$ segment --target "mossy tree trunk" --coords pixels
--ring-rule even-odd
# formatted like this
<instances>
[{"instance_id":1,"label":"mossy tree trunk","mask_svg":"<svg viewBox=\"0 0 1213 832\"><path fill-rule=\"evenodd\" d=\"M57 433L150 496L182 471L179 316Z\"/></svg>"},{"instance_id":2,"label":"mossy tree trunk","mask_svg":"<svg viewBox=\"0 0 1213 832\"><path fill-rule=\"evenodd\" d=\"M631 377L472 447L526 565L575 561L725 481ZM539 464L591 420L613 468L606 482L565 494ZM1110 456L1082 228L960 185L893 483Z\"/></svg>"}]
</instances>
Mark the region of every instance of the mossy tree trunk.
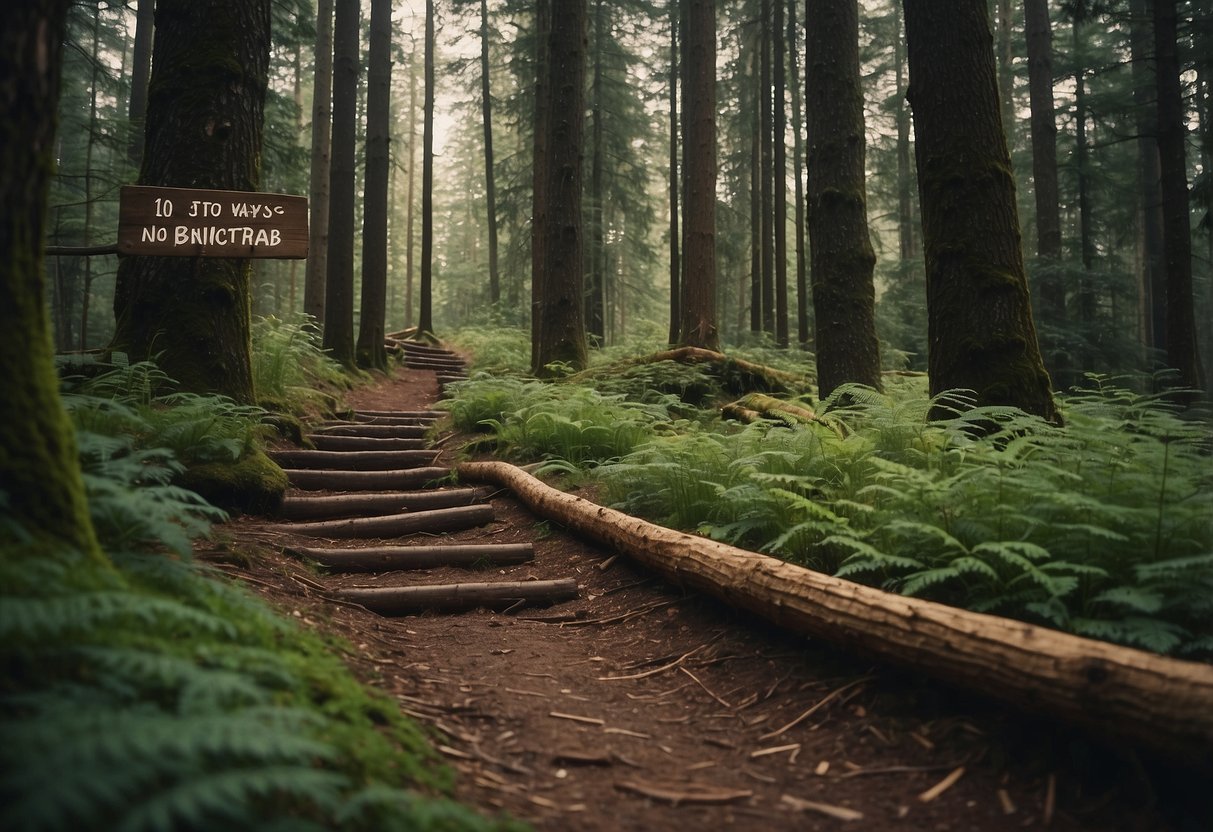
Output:
<instances>
[{"instance_id":1,"label":"mossy tree trunk","mask_svg":"<svg viewBox=\"0 0 1213 832\"><path fill-rule=\"evenodd\" d=\"M253 191L259 186L264 111L270 43L270 0L158 0L156 11L155 45L149 93L145 150L140 181L143 185ZM162 369L188 391L221 393L243 403L254 400L250 353L250 267L247 259L139 257L124 257L119 264L114 303L117 325L112 346L136 360L156 358Z\"/></svg>"},{"instance_id":2,"label":"mossy tree trunk","mask_svg":"<svg viewBox=\"0 0 1213 832\"><path fill-rule=\"evenodd\" d=\"M690 0L683 5L681 17L685 26L682 44L682 80L684 123L683 140L684 219L683 272L680 337L682 345L716 350L719 344L716 296L715 210L717 173L716 142L716 39L715 4L711 0Z\"/></svg>"},{"instance_id":3,"label":"mossy tree trunk","mask_svg":"<svg viewBox=\"0 0 1213 832\"><path fill-rule=\"evenodd\" d=\"M559 361L580 370L587 364L583 293L583 257L584 233L581 208L581 157L584 127L584 93L587 58L587 0L563 0L552 5L548 57L546 169L544 176L545 197L543 270L540 274L539 330L531 365L536 374L543 374L548 365Z\"/></svg>"},{"instance_id":4,"label":"mossy tree trunk","mask_svg":"<svg viewBox=\"0 0 1213 832\"><path fill-rule=\"evenodd\" d=\"M356 354L359 366L371 369L387 370L387 359L384 342L386 313L388 258L388 197L389 173L391 49L392 28L390 0L373 0L371 8L367 103L366 156L362 250L362 285L360 318Z\"/></svg>"},{"instance_id":5,"label":"mossy tree trunk","mask_svg":"<svg viewBox=\"0 0 1213 832\"><path fill-rule=\"evenodd\" d=\"M0 28L0 111L6 114L0 125L0 372L4 379L5 418L0 421L0 469L5 477L0 492L0 513L18 521L37 543L59 543L96 558L102 558L88 514L72 428L58 396L49 319L44 293L42 252L49 183L54 163L55 114L59 95L61 53L68 2L64 0L29 0L7 10L4 26Z\"/></svg>"},{"instance_id":6,"label":"mossy tree trunk","mask_svg":"<svg viewBox=\"0 0 1213 832\"><path fill-rule=\"evenodd\" d=\"M865 133L858 44L858 9L856 0L807 0L806 11L809 22L806 38L806 113L808 137L807 162L807 214L819 389L823 399L843 383L860 383L879 389L881 385L879 346L875 331L873 273L875 258L867 227L865 177Z\"/></svg>"},{"instance_id":7,"label":"mossy tree trunk","mask_svg":"<svg viewBox=\"0 0 1213 832\"><path fill-rule=\"evenodd\" d=\"M959 389L975 391L977 405L1012 405L1049 419L1057 419L1049 377L1042 363L1031 311L1023 260L1012 170L999 110L992 40L985 3L972 2L942 4L931 0L905 0L904 8L910 81L908 96L913 113L927 285L930 393Z\"/></svg>"}]
</instances>

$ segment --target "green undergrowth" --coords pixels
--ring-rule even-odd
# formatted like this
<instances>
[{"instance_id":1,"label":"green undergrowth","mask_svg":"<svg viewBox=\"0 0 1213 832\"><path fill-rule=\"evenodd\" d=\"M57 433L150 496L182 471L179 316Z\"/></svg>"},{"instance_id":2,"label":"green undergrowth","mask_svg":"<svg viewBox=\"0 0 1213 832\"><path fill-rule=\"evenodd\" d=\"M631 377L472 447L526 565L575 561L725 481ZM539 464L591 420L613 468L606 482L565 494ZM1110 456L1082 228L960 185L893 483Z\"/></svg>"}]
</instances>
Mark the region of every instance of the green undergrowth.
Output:
<instances>
[{"instance_id":1,"label":"green undergrowth","mask_svg":"<svg viewBox=\"0 0 1213 832\"><path fill-rule=\"evenodd\" d=\"M895 592L1033 622L1095 638L1198 659L1213 658L1213 435L1208 420L1178 412L1163 397L1139 394L1106 378L1093 378L1091 388L1060 397L1066 425L1061 428L1010 408L973 408L962 394L928 399L919 379L897 380L886 394L851 385L816 407L846 429L768 422L746 425L718 421L705 413L689 419L676 394L647 400L630 392L606 393L574 385L499 378L472 379L447 406L463 429L490 430L501 456L522 461L548 460L549 471L592 471L606 503L634 514ZM951 419L930 422L928 413L940 406L953 412Z\"/></svg>"},{"instance_id":2,"label":"green undergrowth","mask_svg":"<svg viewBox=\"0 0 1213 832\"><path fill-rule=\"evenodd\" d=\"M337 401L336 395L352 386L355 379L324 352L319 343L319 327L309 315L290 320L267 316L254 320L252 327L252 373L258 401L269 408L305 416L332 410Z\"/></svg>"},{"instance_id":3,"label":"green undergrowth","mask_svg":"<svg viewBox=\"0 0 1213 832\"><path fill-rule=\"evenodd\" d=\"M141 364L70 384L65 396L75 422L91 517L108 559L89 558L28 535L0 498L0 829L57 832L61 830L349 830L479 830L520 828L512 822L486 819L448 798L452 774L436 757L422 728L403 716L394 700L361 686L339 658L350 647L303 629L216 571L192 560L192 544L225 514L177 483L186 460L228 460L257 448L258 413L220 399L156 395L166 381L152 365Z\"/></svg>"}]
</instances>

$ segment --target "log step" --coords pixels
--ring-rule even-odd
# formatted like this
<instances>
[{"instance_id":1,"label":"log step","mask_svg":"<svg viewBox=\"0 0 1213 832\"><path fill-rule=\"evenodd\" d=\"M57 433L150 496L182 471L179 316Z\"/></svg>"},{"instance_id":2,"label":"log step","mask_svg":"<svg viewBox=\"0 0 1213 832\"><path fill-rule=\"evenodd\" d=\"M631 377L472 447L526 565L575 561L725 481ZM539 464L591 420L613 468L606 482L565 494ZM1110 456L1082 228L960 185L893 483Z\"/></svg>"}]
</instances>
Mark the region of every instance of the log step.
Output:
<instances>
[{"instance_id":1,"label":"log step","mask_svg":"<svg viewBox=\"0 0 1213 832\"><path fill-rule=\"evenodd\" d=\"M533 543L499 544L378 547L336 549L301 547L290 547L288 551L317 562L331 571L351 572L360 571L390 571L424 569L445 566L472 567L482 563L496 565L510 565L532 561L534 556Z\"/></svg>"},{"instance_id":2,"label":"log step","mask_svg":"<svg viewBox=\"0 0 1213 832\"><path fill-rule=\"evenodd\" d=\"M436 417L402 416L368 416L356 415L353 424L374 425L386 425L430 427L436 422Z\"/></svg>"},{"instance_id":3,"label":"log step","mask_svg":"<svg viewBox=\"0 0 1213 832\"><path fill-rule=\"evenodd\" d=\"M430 446L425 438L370 437L323 434L309 434L307 438L318 450L331 451L371 451L394 450L425 450Z\"/></svg>"},{"instance_id":4,"label":"log step","mask_svg":"<svg viewBox=\"0 0 1213 832\"><path fill-rule=\"evenodd\" d=\"M330 538L385 538L402 536L419 532L451 532L485 524L493 521L494 513L492 505L482 504L412 512L374 517L358 517L335 520L277 526L276 530L290 534Z\"/></svg>"},{"instance_id":5,"label":"log step","mask_svg":"<svg viewBox=\"0 0 1213 832\"><path fill-rule=\"evenodd\" d=\"M390 425L359 423L341 422L337 423L329 423L318 429L315 433L331 436L353 436L383 438L424 438L429 428L424 425Z\"/></svg>"},{"instance_id":6,"label":"log step","mask_svg":"<svg viewBox=\"0 0 1213 832\"><path fill-rule=\"evenodd\" d=\"M464 361L457 359L417 358L411 357L407 357L405 361L405 366L414 369L465 369L467 366Z\"/></svg>"},{"instance_id":7,"label":"log step","mask_svg":"<svg viewBox=\"0 0 1213 832\"><path fill-rule=\"evenodd\" d=\"M286 469L299 468L356 471L381 471L423 467L433 463L439 452L434 450L349 451L309 450L291 450L287 451L274 451L269 454L278 465Z\"/></svg>"},{"instance_id":8,"label":"log step","mask_svg":"<svg viewBox=\"0 0 1213 832\"><path fill-rule=\"evenodd\" d=\"M358 604L381 615L402 615L430 610L458 611L484 607L497 609L530 604L549 604L576 598L578 593L576 580L570 578L544 581L502 582L344 589L331 593L337 598Z\"/></svg>"},{"instance_id":9,"label":"log step","mask_svg":"<svg viewBox=\"0 0 1213 832\"><path fill-rule=\"evenodd\" d=\"M354 411L355 417L388 417L409 418L421 420L436 420L446 415L444 411L428 410L401 411L367 410L358 409Z\"/></svg>"},{"instance_id":10,"label":"log step","mask_svg":"<svg viewBox=\"0 0 1213 832\"><path fill-rule=\"evenodd\" d=\"M363 491L403 490L427 487L428 483L448 477L451 472L449 468L440 467L417 468L383 471L291 469L286 470L290 485L303 490Z\"/></svg>"},{"instance_id":11,"label":"log step","mask_svg":"<svg viewBox=\"0 0 1213 832\"><path fill-rule=\"evenodd\" d=\"M482 501L490 492L486 489L457 489L417 491L377 492L305 497L287 496L275 516L280 519L290 521L303 521L324 520L356 516L373 516L399 513L406 510L425 510L475 504Z\"/></svg>"}]
</instances>

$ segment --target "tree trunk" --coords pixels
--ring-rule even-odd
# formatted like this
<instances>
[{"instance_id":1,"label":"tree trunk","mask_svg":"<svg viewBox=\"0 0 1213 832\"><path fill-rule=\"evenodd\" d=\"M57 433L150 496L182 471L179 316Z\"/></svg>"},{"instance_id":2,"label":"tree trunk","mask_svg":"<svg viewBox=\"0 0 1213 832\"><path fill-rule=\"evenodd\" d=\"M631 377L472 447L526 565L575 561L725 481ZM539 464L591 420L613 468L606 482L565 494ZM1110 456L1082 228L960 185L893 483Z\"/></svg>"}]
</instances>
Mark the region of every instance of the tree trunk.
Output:
<instances>
[{"instance_id":1,"label":"tree trunk","mask_svg":"<svg viewBox=\"0 0 1213 832\"><path fill-rule=\"evenodd\" d=\"M1004 701L1076 723L1102 734L1111 734L1189 764L1213 765L1213 667L1164 657L915 598L904 597L827 576L766 556L654 525L548 487L513 466L498 462L460 464L459 477L511 488L531 511L607 546L623 551L673 582L699 590L758 615L780 626ZM908 7L915 1L933 5L936 0L908 0L907 21L918 15Z\"/></svg>"},{"instance_id":2,"label":"tree trunk","mask_svg":"<svg viewBox=\"0 0 1213 832\"><path fill-rule=\"evenodd\" d=\"M1025 25L1029 74L1030 116L1037 253L1043 272L1038 282L1043 320L1055 325L1065 321L1065 293L1059 269L1062 251L1056 145L1057 130L1054 110L1051 29L1047 0L1025 0Z\"/></svg>"},{"instance_id":3,"label":"tree trunk","mask_svg":"<svg viewBox=\"0 0 1213 832\"><path fill-rule=\"evenodd\" d=\"M672 346L680 341L681 305L681 262L680 258L678 142L679 138L678 82L679 72L679 0L669 0L670 51L668 83L669 91L669 148L668 182L669 204L669 264L670 298L669 342Z\"/></svg>"},{"instance_id":4,"label":"tree trunk","mask_svg":"<svg viewBox=\"0 0 1213 832\"><path fill-rule=\"evenodd\" d=\"M581 152L583 147L586 58L587 0L563 0L552 5L549 44L547 127L543 241L544 247L541 281L539 335L531 366L536 375L545 375L549 364L562 363L581 370L587 363L583 303L583 245Z\"/></svg>"},{"instance_id":5,"label":"tree trunk","mask_svg":"<svg viewBox=\"0 0 1213 832\"><path fill-rule=\"evenodd\" d=\"M807 275L807 251L805 231L804 177L804 134L801 114L800 69L797 46L797 0L788 0L787 38L788 42L793 126L794 214L795 232L795 281L797 297L797 321L798 343L801 349L810 349L812 340L808 300L809 294Z\"/></svg>"},{"instance_id":6,"label":"tree trunk","mask_svg":"<svg viewBox=\"0 0 1213 832\"><path fill-rule=\"evenodd\" d=\"M329 186L332 155L331 142L333 121L332 98L333 72L333 22L334 0L317 0L316 42L311 134L309 251L304 286L304 312L314 318L317 325L323 325L325 317L326 277L329 231Z\"/></svg>"},{"instance_id":7,"label":"tree trunk","mask_svg":"<svg viewBox=\"0 0 1213 832\"><path fill-rule=\"evenodd\" d=\"M488 242L489 298L491 304L495 306L500 303L500 283L498 259L498 242L492 118L491 77L489 55L489 42L490 36L487 0L480 0L480 44L482 112L485 164L486 208Z\"/></svg>"},{"instance_id":8,"label":"tree trunk","mask_svg":"<svg viewBox=\"0 0 1213 832\"><path fill-rule=\"evenodd\" d=\"M746 64L746 76L744 80L743 95L749 94L750 116L749 168L748 172L750 220L750 331L754 336L762 332L763 310L762 277L764 257L762 227L762 130L757 78L761 38L755 32Z\"/></svg>"},{"instance_id":9,"label":"tree trunk","mask_svg":"<svg viewBox=\"0 0 1213 832\"><path fill-rule=\"evenodd\" d=\"M1011 164L1001 124L990 32L984 4L941 4L928 0L904 0L910 85L908 95L913 111L927 286L930 393L935 395L947 390L973 390L978 405L1012 405L1054 421L1058 418L1047 373L1042 363L1031 311L1022 256Z\"/></svg>"},{"instance_id":10,"label":"tree trunk","mask_svg":"<svg viewBox=\"0 0 1213 832\"><path fill-rule=\"evenodd\" d=\"M782 0L773 0L772 54L774 94L773 122L774 138L774 173L773 186L774 208L774 309L775 323L774 332L777 346L783 348L788 347L787 268L786 144L785 77L784 8Z\"/></svg>"},{"instance_id":11,"label":"tree trunk","mask_svg":"<svg viewBox=\"0 0 1213 832\"><path fill-rule=\"evenodd\" d=\"M140 169L145 137L145 123L152 52L152 44L154 25L154 0L137 0L136 26L131 71L131 87L128 109L130 133L126 156L134 170Z\"/></svg>"},{"instance_id":12,"label":"tree trunk","mask_svg":"<svg viewBox=\"0 0 1213 832\"><path fill-rule=\"evenodd\" d=\"M358 81L361 62L359 50L360 0L335 0L332 152L329 201L329 230L323 344L332 359L347 367L354 367L353 301L354 283L355 170Z\"/></svg>"},{"instance_id":13,"label":"tree trunk","mask_svg":"<svg viewBox=\"0 0 1213 832\"><path fill-rule=\"evenodd\" d=\"M435 25L433 0L426 0L424 71L422 204L421 270L419 291L418 334L431 335L434 330L432 312L433 238L433 160L435 88Z\"/></svg>"},{"instance_id":14,"label":"tree trunk","mask_svg":"<svg viewBox=\"0 0 1213 832\"><path fill-rule=\"evenodd\" d=\"M774 137L773 130L772 71L771 0L761 0L759 23L759 125L760 147L760 191L762 332L774 337L775 329L775 295L774 272L775 243L774 228Z\"/></svg>"},{"instance_id":15,"label":"tree trunk","mask_svg":"<svg viewBox=\"0 0 1213 832\"><path fill-rule=\"evenodd\" d=\"M805 11L810 22L806 38L806 111L808 134L807 172L808 226L812 283L816 322L816 348L819 392L823 399L843 383L858 383L881 388L879 344L875 333L873 273L875 258L869 236L866 213L864 116L858 50L858 10L856 0L808 0Z\"/></svg>"},{"instance_id":16,"label":"tree trunk","mask_svg":"<svg viewBox=\"0 0 1213 832\"><path fill-rule=\"evenodd\" d=\"M1134 113L1137 138L1137 177L1139 196L1138 222L1140 315L1143 347L1161 352L1166 346L1166 272L1164 251L1160 161L1157 137L1158 120L1156 94L1157 87L1154 64L1154 46L1150 0L1132 0L1130 8L1130 39Z\"/></svg>"},{"instance_id":17,"label":"tree trunk","mask_svg":"<svg viewBox=\"0 0 1213 832\"><path fill-rule=\"evenodd\" d=\"M1158 136L1161 173L1161 188L1166 269L1166 348L1168 365L1178 371L1179 386L1199 390L1205 389L1205 379L1197 345L1193 287L1190 219L1185 146L1186 132L1181 85L1181 68L1177 51L1177 0L1153 0L1153 16L1157 66Z\"/></svg>"},{"instance_id":18,"label":"tree trunk","mask_svg":"<svg viewBox=\"0 0 1213 832\"><path fill-rule=\"evenodd\" d=\"M714 0L684 0L682 15L686 25L682 48L682 80L685 127L683 134L684 222L684 280L682 300L681 344L715 351L719 342L716 302L715 210L717 174L716 145L716 33Z\"/></svg>"},{"instance_id":19,"label":"tree trunk","mask_svg":"<svg viewBox=\"0 0 1213 832\"><path fill-rule=\"evenodd\" d=\"M1012 48L1013 20L1012 0L997 0L997 58L999 95L1002 117L1006 132L1007 143L1011 147L1015 147L1015 118L1013 53Z\"/></svg>"},{"instance_id":20,"label":"tree trunk","mask_svg":"<svg viewBox=\"0 0 1213 832\"><path fill-rule=\"evenodd\" d=\"M1094 265L1094 246L1089 188L1087 124L1088 116L1086 96L1086 69L1082 62L1081 15L1076 13L1072 21L1072 45L1075 63L1075 146L1074 163L1078 195L1079 251L1083 268L1078 291L1078 319L1089 327L1095 322L1096 302L1092 273ZM1083 369L1091 369L1091 360L1088 355L1083 361Z\"/></svg>"},{"instance_id":21,"label":"tree trunk","mask_svg":"<svg viewBox=\"0 0 1213 832\"><path fill-rule=\"evenodd\" d=\"M94 210L93 193L93 161L98 132L97 109L100 93L99 86L100 7L96 6L93 11L91 68L89 117L84 168L84 207L85 211L83 233L84 245L91 245ZM84 261L81 306L79 349L83 352L88 348L88 330L91 300L92 280L92 257L85 256Z\"/></svg>"},{"instance_id":22,"label":"tree trunk","mask_svg":"<svg viewBox=\"0 0 1213 832\"><path fill-rule=\"evenodd\" d=\"M586 330L594 343L600 346L605 343L605 293L606 285L605 200L603 181L605 167L603 85L603 54L609 42L609 24L603 0L594 0L594 65L590 91L591 135L590 184L588 199L584 201L589 211L589 244L586 259L585 286L585 307L584 311Z\"/></svg>"},{"instance_id":23,"label":"tree trunk","mask_svg":"<svg viewBox=\"0 0 1213 832\"><path fill-rule=\"evenodd\" d=\"M43 252L49 183L54 170L56 114L60 89L61 58L68 4L65 0L30 0L7 9L4 25L0 29L0 112L7 114L0 124L0 250L0 365L3 369L6 418L0 421L0 471L4 472L5 503L0 510L6 525L6 541L14 536L13 525L31 535L32 543L9 551L63 557L68 551L103 561L89 516L72 425L59 398L43 275Z\"/></svg>"},{"instance_id":24,"label":"tree trunk","mask_svg":"<svg viewBox=\"0 0 1213 832\"><path fill-rule=\"evenodd\" d=\"M140 185L255 191L259 184L264 109L270 46L270 0L159 0L156 12L155 50L149 92L146 147ZM160 367L186 391L221 393L241 403L254 401L250 353L250 271L247 259L134 257L120 259L114 301L116 329L112 346L136 361L156 357Z\"/></svg>"},{"instance_id":25,"label":"tree trunk","mask_svg":"<svg viewBox=\"0 0 1213 832\"><path fill-rule=\"evenodd\" d=\"M362 255L361 301L356 355L359 367L387 371L387 357L384 343L386 319L388 256L388 192L390 159L391 45L392 33L391 0L372 0L369 43Z\"/></svg>"},{"instance_id":26,"label":"tree trunk","mask_svg":"<svg viewBox=\"0 0 1213 832\"><path fill-rule=\"evenodd\" d=\"M416 123L416 100L417 84L416 61L416 48L414 43L409 60L409 85L408 172L406 203L406 261L405 306L403 324L406 329L413 325L414 261L415 240L414 225L415 209Z\"/></svg>"},{"instance_id":27,"label":"tree trunk","mask_svg":"<svg viewBox=\"0 0 1213 832\"><path fill-rule=\"evenodd\" d=\"M548 208L546 179L548 160L550 94L549 87L550 39L552 0L535 0L535 102L532 144L531 280L531 311L532 359L540 353L539 343L542 330L544 278L546 269L544 257L546 247L545 238Z\"/></svg>"},{"instance_id":28,"label":"tree trunk","mask_svg":"<svg viewBox=\"0 0 1213 832\"><path fill-rule=\"evenodd\" d=\"M902 31L900 6L893 4L896 23L896 33L894 46L895 80L898 99L896 114L897 148L897 208L899 255L903 263L917 257L918 249L915 233L910 132L910 112L905 97L906 82L905 75L905 43Z\"/></svg>"}]
</instances>

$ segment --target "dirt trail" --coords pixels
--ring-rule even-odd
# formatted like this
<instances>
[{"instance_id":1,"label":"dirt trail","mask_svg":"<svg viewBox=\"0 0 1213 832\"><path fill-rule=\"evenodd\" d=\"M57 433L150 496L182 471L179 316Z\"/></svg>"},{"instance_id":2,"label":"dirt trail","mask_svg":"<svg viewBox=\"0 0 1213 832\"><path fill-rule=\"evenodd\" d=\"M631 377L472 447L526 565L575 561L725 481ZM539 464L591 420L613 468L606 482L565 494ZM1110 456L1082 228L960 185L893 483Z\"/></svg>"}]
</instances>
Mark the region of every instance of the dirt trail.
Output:
<instances>
[{"instance_id":1,"label":"dirt trail","mask_svg":"<svg viewBox=\"0 0 1213 832\"><path fill-rule=\"evenodd\" d=\"M1058 726L961 695L949 688L776 631L765 623L637 571L626 559L536 520L505 494L492 495L493 522L463 531L371 543L534 543L533 562L470 571L446 567L413 572L318 575L282 548L317 543L273 528L263 518L243 518L224 527L236 548L256 544L265 557L222 566L307 626L341 635L356 648L348 658L360 676L391 694L416 719L437 729L435 746L460 773L456 797L489 813L505 811L543 830L685 830L689 825L744 830L921 830L1102 829L1151 830L1205 828L1208 794L1183 790L1182 778L1149 776L1134 754L1094 743ZM412 583L571 578L578 580L579 598L551 607L387 618L322 598L322 590ZM352 406L370 410L415 410L429 407L439 395L434 371L403 368L381 383L349 395ZM1158 793L1172 784L1185 799ZM437 466L452 462L441 445Z\"/></svg>"}]
</instances>

